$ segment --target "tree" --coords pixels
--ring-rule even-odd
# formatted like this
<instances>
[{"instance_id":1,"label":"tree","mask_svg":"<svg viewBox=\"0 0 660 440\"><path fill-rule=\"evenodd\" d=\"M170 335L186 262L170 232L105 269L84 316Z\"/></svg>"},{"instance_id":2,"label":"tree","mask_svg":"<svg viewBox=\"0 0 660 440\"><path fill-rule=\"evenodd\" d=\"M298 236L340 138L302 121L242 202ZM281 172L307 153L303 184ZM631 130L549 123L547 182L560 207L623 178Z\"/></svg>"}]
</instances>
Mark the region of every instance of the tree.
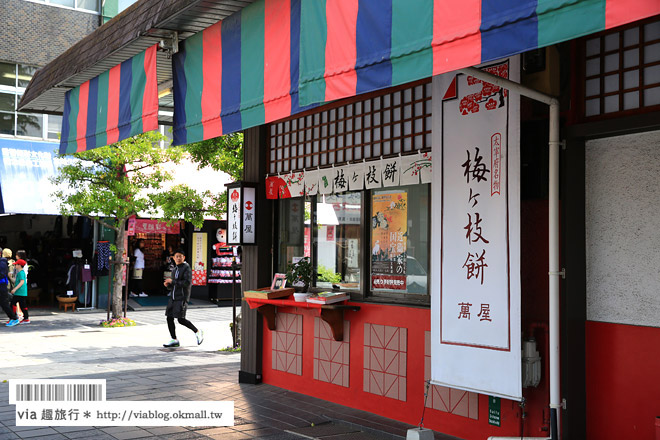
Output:
<instances>
[{"instance_id":1,"label":"tree","mask_svg":"<svg viewBox=\"0 0 660 440\"><path fill-rule=\"evenodd\" d=\"M167 222L183 219L201 228L205 214L219 218L225 212L222 194L209 192L199 193L182 184L166 190L162 188L163 184L172 179L172 173L164 170L164 165L171 163L178 164L188 155L201 167L208 165L222 171L224 166L236 174L238 160L222 159L215 156L223 143L228 142L232 147L226 150L235 153L240 150L242 167L242 135L236 136L230 141L215 141L211 147L194 143L189 153L186 147L161 148L159 144L165 137L156 132L149 132L103 147L73 154L74 162L59 168L59 174L52 181L61 188L53 194L60 202L61 213L67 215L82 215L96 220L117 233L113 249L118 260L124 253L124 242L126 223L130 217L140 214L152 215L161 213ZM122 309L122 265L116 264L113 271L112 312L114 318L119 317ZM109 222L101 218L115 220Z\"/></svg>"},{"instance_id":2,"label":"tree","mask_svg":"<svg viewBox=\"0 0 660 440\"><path fill-rule=\"evenodd\" d=\"M181 147L189 154L192 161L198 164L198 169L210 167L216 171L221 171L226 173L236 181L241 179L243 174L243 133L233 133L223 136L185 145ZM162 192L157 195L158 204L163 213L165 218L179 218L183 212L192 220L202 223L203 215L208 212L207 206L214 206L214 216L218 218L226 212L227 200L227 191L213 193L209 191L199 194L184 186L177 186L166 192Z\"/></svg>"}]
</instances>

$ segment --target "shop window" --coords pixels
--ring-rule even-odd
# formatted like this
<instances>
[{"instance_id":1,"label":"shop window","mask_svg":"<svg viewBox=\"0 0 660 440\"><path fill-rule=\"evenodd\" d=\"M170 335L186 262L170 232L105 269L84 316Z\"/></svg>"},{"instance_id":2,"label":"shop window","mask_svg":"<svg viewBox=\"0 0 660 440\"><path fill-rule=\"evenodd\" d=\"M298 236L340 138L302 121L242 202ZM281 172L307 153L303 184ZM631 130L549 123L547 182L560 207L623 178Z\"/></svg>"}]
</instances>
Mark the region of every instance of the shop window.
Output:
<instances>
[{"instance_id":1,"label":"shop window","mask_svg":"<svg viewBox=\"0 0 660 440\"><path fill-rule=\"evenodd\" d=\"M583 117L588 118L597 118L615 114L636 113L654 107L660 106L660 19L656 17L627 26L582 39L583 60L581 84L583 92Z\"/></svg>"},{"instance_id":2,"label":"shop window","mask_svg":"<svg viewBox=\"0 0 660 440\"><path fill-rule=\"evenodd\" d=\"M429 267L429 242L430 234L429 201L429 184L423 184L371 191L370 208L371 212L370 227L370 295L375 296L394 297L412 295L428 295L430 286Z\"/></svg>"},{"instance_id":3,"label":"shop window","mask_svg":"<svg viewBox=\"0 0 660 440\"><path fill-rule=\"evenodd\" d=\"M278 260L276 267L277 273L286 273L288 264L295 262L304 257L311 257L311 211L312 207L311 198L300 198L283 199L279 203L279 236Z\"/></svg>"},{"instance_id":4,"label":"shop window","mask_svg":"<svg viewBox=\"0 0 660 440\"><path fill-rule=\"evenodd\" d=\"M316 269L317 275L316 286L325 289L339 289L360 290L361 273L360 254L362 230L361 224L362 196L360 192L349 193L317 196L315 207L315 231L313 235L316 251Z\"/></svg>"},{"instance_id":5,"label":"shop window","mask_svg":"<svg viewBox=\"0 0 660 440\"><path fill-rule=\"evenodd\" d=\"M362 196L360 192L300 198L284 199L279 202L279 219L278 260L276 266L278 272L285 273L288 265L304 257L309 257L315 269L316 278L312 286L324 290L338 289L359 291L361 287L360 281L361 265L361 246L363 230L361 226Z\"/></svg>"}]
</instances>

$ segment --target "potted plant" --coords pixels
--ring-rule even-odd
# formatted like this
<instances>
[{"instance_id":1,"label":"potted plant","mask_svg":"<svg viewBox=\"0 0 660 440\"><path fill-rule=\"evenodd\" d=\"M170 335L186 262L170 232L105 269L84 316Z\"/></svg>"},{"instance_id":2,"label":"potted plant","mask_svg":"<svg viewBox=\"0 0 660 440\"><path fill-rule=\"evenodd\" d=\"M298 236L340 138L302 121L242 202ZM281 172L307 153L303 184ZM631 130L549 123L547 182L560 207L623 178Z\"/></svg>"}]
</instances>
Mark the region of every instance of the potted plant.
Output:
<instances>
[{"instance_id":1,"label":"potted plant","mask_svg":"<svg viewBox=\"0 0 660 440\"><path fill-rule=\"evenodd\" d=\"M302 292L307 293L311 284L313 273L313 268L309 257L304 257L297 262L288 265L287 270L286 279L289 284L295 288L299 288L300 286Z\"/></svg>"}]
</instances>

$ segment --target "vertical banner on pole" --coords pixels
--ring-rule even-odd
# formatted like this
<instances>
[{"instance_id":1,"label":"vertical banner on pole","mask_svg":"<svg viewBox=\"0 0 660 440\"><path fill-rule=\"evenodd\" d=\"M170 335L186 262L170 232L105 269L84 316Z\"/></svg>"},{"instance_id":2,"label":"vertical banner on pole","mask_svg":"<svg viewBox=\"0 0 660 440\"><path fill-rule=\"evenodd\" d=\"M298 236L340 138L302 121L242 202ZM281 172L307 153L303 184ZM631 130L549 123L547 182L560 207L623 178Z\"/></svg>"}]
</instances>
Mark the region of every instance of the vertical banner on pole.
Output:
<instances>
[{"instance_id":1,"label":"vertical banner on pole","mask_svg":"<svg viewBox=\"0 0 660 440\"><path fill-rule=\"evenodd\" d=\"M192 250L192 272L193 276L191 285L202 286L207 284L207 234L200 232L198 233L193 233Z\"/></svg>"},{"instance_id":2,"label":"vertical banner on pole","mask_svg":"<svg viewBox=\"0 0 660 440\"><path fill-rule=\"evenodd\" d=\"M434 217L432 227L433 273L439 273L432 280L432 382L442 385L517 400L521 400L520 281L520 218L519 97L511 92L468 75L452 73L435 77L433 94L443 99L434 100L433 144L441 147L433 155L435 172L432 179L433 211L443 213ZM519 62L517 56L481 68L495 75L518 81Z\"/></svg>"}]
</instances>

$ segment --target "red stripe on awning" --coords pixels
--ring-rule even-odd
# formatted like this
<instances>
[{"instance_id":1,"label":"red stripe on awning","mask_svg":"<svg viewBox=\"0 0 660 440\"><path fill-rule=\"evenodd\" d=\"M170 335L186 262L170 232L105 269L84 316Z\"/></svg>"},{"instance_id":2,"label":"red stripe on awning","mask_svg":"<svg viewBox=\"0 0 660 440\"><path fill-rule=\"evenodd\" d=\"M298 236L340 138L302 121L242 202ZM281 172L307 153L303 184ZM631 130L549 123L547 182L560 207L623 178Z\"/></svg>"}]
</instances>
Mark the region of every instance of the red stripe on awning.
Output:
<instances>
[{"instance_id":1,"label":"red stripe on awning","mask_svg":"<svg viewBox=\"0 0 660 440\"><path fill-rule=\"evenodd\" d=\"M290 20L291 0L265 0L265 33L266 37L264 43L264 99L265 121L269 122L289 116L291 112L291 97L289 91L291 87L290 80L290 66L291 50L290 46L291 26ZM287 94L282 95L285 90Z\"/></svg>"},{"instance_id":2,"label":"red stripe on awning","mask_svg":"<svg viewBox=\"0 0 660 440\"><path fill-rule=\"evenodd\" d=\"M89 96L89 81L88 81L80 85L79 98L79 109L77 117L77 127L78 139L76 151L78 152L86 150L87 115Z\"/></svg>"},{"instance_id":3,"label":"red stripe on awning","mask_svg":"<svg viewBox=\"0 0 660 440\"><path fill-rule=\"evenodd\" d=\"M223 134L222 120L220 116L221 112L222 94L222 36L221 31L222 22L218 22L203 31L202 40L203 59L202 63L203 87L201 102L202 117L204 132L204 138L208 139L220 136Z\"/></svg>"},{"instance_id":4,"label":"red stripe on awning","mask_svg":"<svg viewBox=\"0 0 660 440\"><path fill-rule=\"evenodd\" d=\"M110 69L109 74L108 96L107 135L107 144L109 145L118 141L119 137L118 121L119 119L119 97L121 73L121 66L120 64Z\"/></svg>"},{"instance_id":5,"label":"red stripe on awning","mask_svg":"<svg viewBox=\"0 0 660 440\"><path fill-rule=\"evenodd\" d=\"M153 45L145 51L144 65L146 80L146 85L144 91L143 97L142 118L143 132L146 132L158 129L158 101L157 78L156 53L157 46Z\"/></svg>"},{"instance_id":6,"label":"red stripe on awning","mask_svg":"<svg viewBox=\"0 0 660 440\"><path fill-rule=\"evenodd\" d=\"M451 71L468 66L481 64L481 36L480 32L481 16L481 0L464 0L460 2L452 2L445 0L434 0L434 19L432 44L433 48L433 75Z\"/></svg>"},{"instance_id":7,"label":"red stripe on awning","mask_svg":"<svg viewBox=\"0 0 660 440\"><path fill-rule=\"evenodd\" d=\"M656 15L660 13L660 0L606 0L605 27L608 29Z\"/></svg>"},{"instance_id":8,"label":"red stripe on awning","mask_svg":"<svg viewBox=\"0 0 660 440\"><path fill-rule=\"evenodd\" d=\"M357 83L357 75L354 69L357 57L356 42L356 30L359 5L358 0L344 0L338 1L328 0L326 5L327 35L325 61L325 69L326 83L325 100L329 101L355 95ZM342 71L346 66L353 66L352 70Z\"/></svg>"}]
</instances>

